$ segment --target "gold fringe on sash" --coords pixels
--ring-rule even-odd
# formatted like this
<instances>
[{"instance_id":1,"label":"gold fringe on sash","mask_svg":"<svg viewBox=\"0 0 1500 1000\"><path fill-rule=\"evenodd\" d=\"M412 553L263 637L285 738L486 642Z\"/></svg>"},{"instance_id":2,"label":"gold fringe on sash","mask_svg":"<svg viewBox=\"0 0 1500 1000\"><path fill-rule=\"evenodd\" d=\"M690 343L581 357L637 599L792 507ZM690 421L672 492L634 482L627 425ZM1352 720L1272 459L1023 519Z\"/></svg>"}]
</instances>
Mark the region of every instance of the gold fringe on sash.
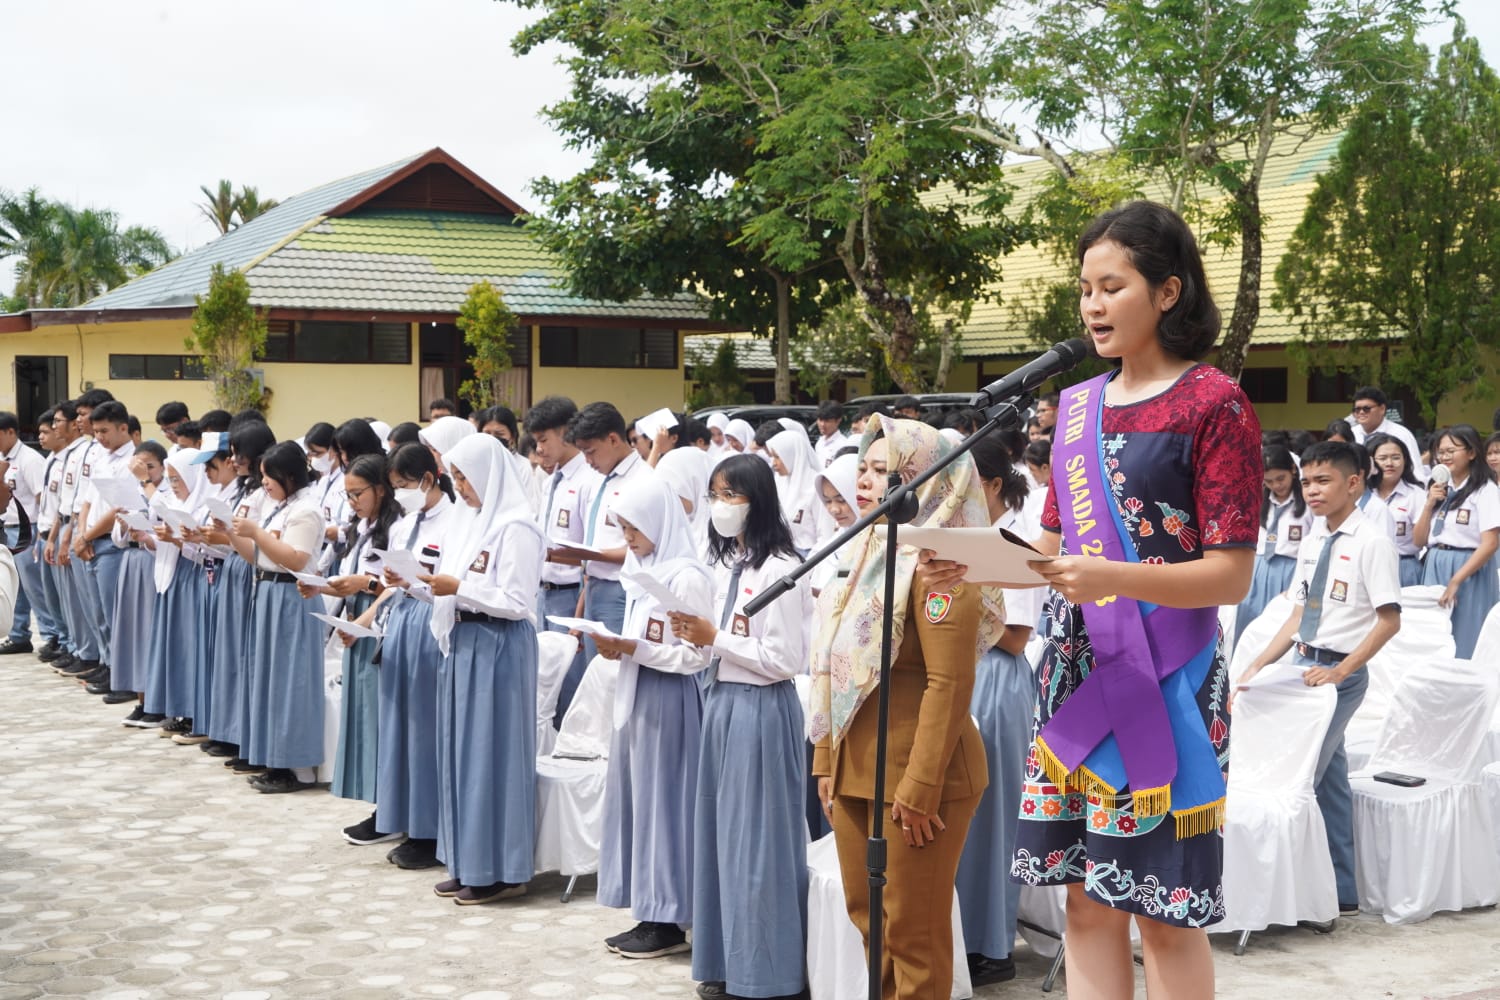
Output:
<instances>
[{"instance_id":1,"label":"gold fringe on sash","mask_svg":"<svg viewBox=\"0 0 1500 1000\"><path fill-rule=\"evenodd\" d=\"M1139 817L1164 815L1171 810L1171 796L1170 785L1149 789L1135 790L1131 792L1135 815Z\"/></svg>"},{"instance_id":2,"label":"gold fringe on sash","mask_svg":"<svg viewBox=\"0 0 1500 1000\"><path fill-rule=\"evenodd\" d=\"M1215 801L1190 809L1174 813L1177 839L1181 840L1216 831L1223 825L1225 817L1225 799L1221 798Z\"/></svg>"},{"instance_id":3,"label":"gold fringe on sash","mask_svg":"<svg viewBox=\"0 0 1500 1000\"><path fill-rule=\"evenodd\" d=\"M1049 748L1042 737L1038 735L1035 739L1035 744L1040 760L1040 764L1049 781L1063 791L1068 789L1070 775L1066 767Z\"/></svg>"},{"instance_id":4,"label":"gold fringe on sash","mask_svg":"<svg viewBox=\"0 0 1500 1000\"><path fill-rule=\"evenodd\" d=\"M1118 790L1084 765L1080 765L1070 777L1076 787L1106 800L1120 798Z\"/></svg>"}]
</instances>

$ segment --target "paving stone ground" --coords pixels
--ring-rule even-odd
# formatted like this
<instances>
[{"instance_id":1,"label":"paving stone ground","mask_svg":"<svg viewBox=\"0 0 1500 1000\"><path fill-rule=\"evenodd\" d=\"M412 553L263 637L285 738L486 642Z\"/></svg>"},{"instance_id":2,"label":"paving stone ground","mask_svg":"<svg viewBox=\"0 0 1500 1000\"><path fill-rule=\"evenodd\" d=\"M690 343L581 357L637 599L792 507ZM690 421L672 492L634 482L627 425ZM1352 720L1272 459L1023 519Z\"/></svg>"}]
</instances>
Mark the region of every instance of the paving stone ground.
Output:
<instances>
[{"instance_id":1,"label":"paving stone ground","mask_svg":"<svg viewBox=\"0 0 1500 1000\"><path fill-rule=\"evenodd\" d=\"M319 791L262 796L197 749L118 725L128 708L105 706L27 655L0 659L0 689L7 712L0 738L0 1000L57 996L144 1000L159 997L270 998L316 996L369 1000L426 996L500 1000L540 997L619 1000L694 996L687 956L633 962L606 953L600 940L630 924L625 914L595 905L591 878L569 904L559 902L562 879L538 876L526 898L482 907L459 907L430 893L442 871L402 872L383 860L389 845L350 847L338 830L363 818L369 810ZM1500 915L1491 910L1439 916L1416 926L1392 927L1369 915L1343 920L1329 937L1289 929L1256 935L1246 956L1235 958L1228 937L1214 939L1220 997L1263 1000L1296 994L1323 1000L1385 998L1500 1000ZM986 999L1037 998L1045 961L1021 948L1018 980L978 992Z\"/></svg>"}]
</instances>

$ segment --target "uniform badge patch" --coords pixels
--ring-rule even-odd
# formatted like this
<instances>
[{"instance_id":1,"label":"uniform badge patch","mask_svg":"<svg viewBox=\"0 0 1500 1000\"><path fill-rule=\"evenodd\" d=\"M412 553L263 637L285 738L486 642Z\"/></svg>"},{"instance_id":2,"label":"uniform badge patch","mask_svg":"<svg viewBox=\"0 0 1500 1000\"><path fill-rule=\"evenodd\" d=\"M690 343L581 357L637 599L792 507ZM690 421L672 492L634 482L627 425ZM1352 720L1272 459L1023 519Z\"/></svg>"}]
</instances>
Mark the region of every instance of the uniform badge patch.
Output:
<instances>
[{"instance_id":1,"label":"uniform badge patch","mask_svg":"<svg viewBox=\"0 0 1500 1000\"><path fill-rule=\"evenodd\" d=\"M556 521L556 526L560 528L567 529L570 525L570 517L571 511L566 508L558 509Z\"/></svg>"},{"instance_id":2,"label":"uniform badge patch","mask_svg":"<svg viewBox=\"0 0 1500 1000\"><path fill-rule=\"evenodd\" d=\"M470 566L470 572L479 573L483 573L487 571L490 555L487 550L482 550Z\"/></svg>"},{"instance_id":3,"label":"uniform badge patch","mask_svg":"<svg viewBox=\"0 0 1500 1000\"><path fill-rule=\"evenodd\" d=\"M1330 590L1329 597L1332 601L1347 602L1348 596L1348 582L1340 580L1335 580Z\"/></svg>"},{"instance_id":4,"label":"uniform badge patch","mask_svg":"<svg viewBox=\"0 0 1500 1000\"><path fill-rule=\"evenodd\" d=\"M939 623L945 619L951 607L952 601L952 595L948 593L929 592L926 597L924 609L927 620L934 624Z\"/></svg>"},{"instance_id":5,"label":"uniform badge patch","mask_svg":"<svg viewBox=\"0 0 1500 1000\"><path fill-rule=\"evenodd\" d=\"M664 622L655 618L649 618L647 624L645 636L648 641L655 643L661 643L663 640L665 628Z\"/></svg>"},{"instance_id":6,"label":"uniform badge patch","mask_svg":"<svg viewBox=\"0 0 1500 1000\"><path fill-rule=\"evenodd\" d=\"M1462 525L1466 525L1470 523L1471 511L1466 508L1461 508L1456 512L1455 519L1455 523Z\"/></svg>"},{"instance_id":7,"label":"uniform badge patch","mask_svg":"<svg viewBox=\"0 0 1500 1000\"><path fill-rule=\"evenodd\" d=\"M1401 522L1397 522L1396 527L1396 537L1404 537L1407 532L1407 523L1403 521Z\"/></svg>"},{"instance_id":8,"label":"uniform badge patch","mask_svg":"<svg viewBox=\"0 0 1500 1000\"><path fill-rule=\"evenodd\" d=\"M749 625L748 616L741 614L734 614L731 625L731 634L740 637L749 637Z\"/></svg>"},{"instance_id":9,"label":"uniform badge patch","mask_svg":"<svg viewBox=\"0 0 1500 1000\"><path fill-rule=\"evenodd\" d=\"M799 524L802 522L803 514L803 510L799 509L796 513L792 523L795 524Z\"/></svg>"},{"instance_id":10,"label":"uniform badge patch","mask_svg":"<svg viewBox=\"0 0 1500 1000\"><path fill-rule=\"evenodd\" d=\"M1297 525L1289 526L1288 533L1289 540L1294 541L1300 541L1302 537L1302 527Z\"/></svg>"}]
</instances>

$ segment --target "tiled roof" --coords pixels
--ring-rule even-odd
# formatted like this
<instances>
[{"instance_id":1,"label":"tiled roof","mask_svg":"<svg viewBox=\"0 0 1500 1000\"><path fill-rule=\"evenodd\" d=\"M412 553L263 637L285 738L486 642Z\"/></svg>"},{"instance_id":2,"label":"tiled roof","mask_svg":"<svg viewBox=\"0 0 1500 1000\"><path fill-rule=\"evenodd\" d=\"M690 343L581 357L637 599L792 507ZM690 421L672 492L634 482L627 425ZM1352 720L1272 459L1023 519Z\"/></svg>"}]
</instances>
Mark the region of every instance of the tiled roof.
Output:
<instances>
[{"instance_id":1,"label":"tiled roof","mask_svg":"<svg viewBox=\"0 0 1500 1000\"><path fill-rule=\"evenodd\" d=\"M265 307L312 309L364 309L401 312L457 312L470 286L487 279L500 291L510 309L523 316L584 316L651 319L705 319L708 303L687 291L670 298L639 298L622 303L589 300L568 293L563 266L526 231L523 224L506 216L421 210L359 209L347 216L320 221L247 271L254 303Z\"/></svg>"},{"instance_id":2,"label":"tiled roof","mask_svg":"<svg viewBox=\"0 0 1500 1000\"><path fill-rule=\"evenodd\" d=\"M687 338L685 347L686 363L690 366L711 361L723 341L729 340L734 343L736 364L740 369L750 371L775 370L774 339L742 333L725 334L696 334ZM850 374L863 374L864 368L858 363L848 363L843 371ZM792 365L796 368L796 354L794 341Z\"/></svg>"},{"instance_id":3,"label":"tiled roof","mask_svg":"<svg viewBox=\"0 0 1500 1000\"><path fill-rule=\"evenodd\" d=\"M1336 152L1343 133L1331 133L1299 142L1296 137L1284 137L1273 146L1261 185L1261 206L1265 216L1260 315L1251 344L1273 346L1294 339L1301 331L1290 315L1271 308L1275 270L1295 227L1300 223L1318 174L1325 169ZM967 358L1033 353L1039 346L1029 341L1020 307L1034 302L1039 286L1076 280L1076 270L1069 262L1057 263L1048 249L1026 245L1001 259L1002 276L998 301L976 303L963 330L963 352ZM1210 287L1228 323L1238 283L1240 252L1238 243L1228 248L1205 247L1205 261ZM1037 195L1053 167L1041 161L1029 161L1006 168L1006 177L1016 188L1008 213L1014 217ZM1144 196L1159 200L1169 198L1165 183L1145 185ZM953 197L952 188L935 188L933 197ZM1060 330L1054 339L1062 339L1080 331Z\"/></svg>"},{"instance_id":4,"label":"tiled roof","mask_svg":"<svg viewBox=\"0 0 1500 1000\"><path fill-rule=\"evenodd\" d=\"M89 301L84 309L127 309L194 305L195 296L206 293L213 264L220 263L240 270L303 228L322 217L325 213L418 158L414 156L335 181L286 199L271 210L184 256Z\"/></svg>"}]
</instances>

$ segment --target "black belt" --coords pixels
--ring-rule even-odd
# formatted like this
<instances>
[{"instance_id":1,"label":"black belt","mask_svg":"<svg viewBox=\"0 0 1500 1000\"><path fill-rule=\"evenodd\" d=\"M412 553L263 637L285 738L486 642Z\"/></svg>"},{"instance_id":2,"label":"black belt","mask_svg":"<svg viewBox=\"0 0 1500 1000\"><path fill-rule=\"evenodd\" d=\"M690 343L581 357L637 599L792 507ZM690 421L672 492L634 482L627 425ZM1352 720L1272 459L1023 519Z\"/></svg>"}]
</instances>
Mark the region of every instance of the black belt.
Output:
<instances>
[{"instance_id":1,"label":"black belt","mask_svg":"<svg viewBox=\"0 0 1500 1000\"><path fill-rule=\"evenodd\" d=\"M582 585L579 583L551 583L543 581L541 584L541 588L548 591L577 589Z\"/></svg>"},{"instance_id":2,"label":"black belt","mask_svg":"<svg viewBox=\"0 0 1500 1000\"><path fill-rule=\"evenodd\" d=\"M467 622L492 623L504 620L499 618L485 613L459 610L457 614L457 622Z\"/></svg>"},{"instance_id":3,"label":"black belt","mask_svg":"<svg viewBox=\"0 0 1500 1000\"><path fill-rule=\"evenodd\" d=\"M128 541L124 547L128 549L139 549L143 546L137 541Z\"/></svg>"},{"instance_id":4,"label":"black belt","mask_svg":"<svg viewBox=\"0 0 1500 1000\"><path fill-rule=\"evenodd\" d=\"M1434 543L1431 548L1447 551L1474 551L1474 547L1463 547L1450 545L1442 543Z\"/></svg>"},{"instance_id":5,"label":"black belt","mask_svg":"<svg viewBox=\"0 0 1500 1000\"><path fill-rule=\"evenodd\" d=\"M255 578L256 582L264 582L293 583L297 582L294 574L290 573L261 570L257 569L255 573Z\"/></svg>"},{"instance_id":6,"label":"black belt","mask_svg":"<svg viewBox=\"0 0 1500 1000\"><path fill-rule=\"evenodd\" d=\"M70 523L72 519L70 516L60 516L60 524L66 525Z\"/></svg>"},{"instance_id":7,"label":"black belt","mask_svg":"<svg viewBox=\"0 0 1500 1000\"><path fill-rule=\"evenodd\" d=\"M1334 665L1340 663L1346 658L1347 654L1324 648L1316 647L1303 642L1297 642L1294 647L1298 655L1311 660L1320 665Z\"/></svg>"}]
</instances>

